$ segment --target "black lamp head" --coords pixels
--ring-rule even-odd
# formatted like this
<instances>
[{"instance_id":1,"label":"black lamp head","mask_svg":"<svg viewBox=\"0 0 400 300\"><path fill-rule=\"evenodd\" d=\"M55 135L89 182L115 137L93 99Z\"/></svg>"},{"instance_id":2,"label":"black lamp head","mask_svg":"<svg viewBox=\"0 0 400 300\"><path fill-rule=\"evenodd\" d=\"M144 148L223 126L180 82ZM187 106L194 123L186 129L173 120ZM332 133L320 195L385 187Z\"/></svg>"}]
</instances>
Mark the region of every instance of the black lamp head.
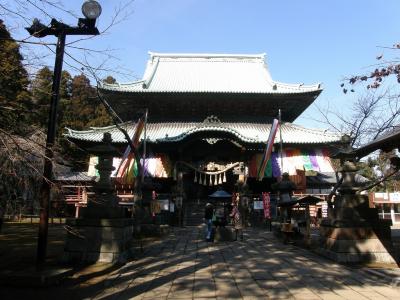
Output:
<instances>
[{"instance_id":1,"label":"black lamp head","mask_svg":"<svg viewBox=\"0 0 400 300\"><path fill-rule=\"evenodd\" d=\"M49 33L49 28L45 25L40 22L36 17L33 21L32 25L30 27L26 27L26 29L29 33L31 35L38 38L44 37L48 35Z\"/></svg>"}]
</instances>

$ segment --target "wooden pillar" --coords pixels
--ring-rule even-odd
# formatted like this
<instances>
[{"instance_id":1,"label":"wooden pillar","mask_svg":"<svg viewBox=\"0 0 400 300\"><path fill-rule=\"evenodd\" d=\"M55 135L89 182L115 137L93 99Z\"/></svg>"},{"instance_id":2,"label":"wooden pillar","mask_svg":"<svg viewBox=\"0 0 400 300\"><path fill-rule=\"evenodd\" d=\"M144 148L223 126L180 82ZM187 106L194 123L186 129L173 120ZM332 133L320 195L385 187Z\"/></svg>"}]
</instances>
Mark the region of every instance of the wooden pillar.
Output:
<instances>
[{"instance_id":1,"label":"wooden pillar","mask_svg":"<svg viewBox=\"0 0 400 300\"><path fill-rule=\"evenodd\" d=\"M76 203L75 206L75 218L79 218L79 207L80 209L79 203Z\"/></svg>"},{"instance_id":2,"label":"wooden pillar","mask_svg":"<svg viewBox=\"0 0 400 300\"><path fill-rule=\"evenodd\" d=\"M306 229L305 241L307 246L309 246L311 244L310 235L310 213L309 206L307 203L305 210Z\"/></svg>"}]
</instances>

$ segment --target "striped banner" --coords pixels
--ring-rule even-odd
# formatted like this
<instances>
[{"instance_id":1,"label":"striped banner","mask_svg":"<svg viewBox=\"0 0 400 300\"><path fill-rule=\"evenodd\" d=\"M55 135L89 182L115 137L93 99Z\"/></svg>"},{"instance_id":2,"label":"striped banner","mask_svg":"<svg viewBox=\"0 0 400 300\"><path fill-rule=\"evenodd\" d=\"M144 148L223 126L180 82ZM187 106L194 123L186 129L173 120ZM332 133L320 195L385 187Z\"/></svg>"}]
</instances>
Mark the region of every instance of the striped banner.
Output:
<instances>
[{"instance_id":1,"label":"striped banner","mask_svg":"<svg viewBox=\"0 0 400 300\"><path fill-rule=\"evenodd\" d=\"M330 153L328 149L314 149L304 150L289 148L283 150L282 157L284 164L284 168L283 172L280 164L279 153L275 152L271 153L270 160L272 167L272 176L276 178L282 175L280 174L286 171L290 175L296 175L298 170L311 170L322 173L329 172L334 172L331 161L329 157ZM258 169L261 164L264 153L259 153L254 155L249 161L249 177L258 178ZM268 162L264 172L264 177L271 176L268 168L269 162Z\"/></svg>"},{"instance_id":2,"label":"striped banner","mask_svg":"<svg viewBox=\"0 0 400 300\"><path fill-rule=\"evenodd\" d=\"M262 195L263 205L264 215L264 219L271 219L270 202L270 194L266 192L263 192Z\"/></svg>"},{"instance_id":3,"label":"striped banner","mask_svg":"<svg viewBox=\"0 0 400 300\"><path fill-rule=\"evenodd\" d=\"M116 176L118 178L123 178L127 172L129 167L131 167L132 169L133 163L132 165L132 160L134 160L134 155L130 145L128 145L124 152L121 162L117 169ZM138 120L132 139L132 143L135 148L137 148L139 144L140 138L141 135L145 124L144 123L144 119L143 117Z\"/></svg>"},{"instance_id":4,"label":"striped banner","mask_svg":"<svg viewBox=\"0 0 400 300\"><path fill-rule=\"evenodd\" d=\"M265 149L262 160L260 166L258 170L258 175L257 177L260 182L263 178L265 174L265 170L268 162L271 156L272 149L277 131L279 126L279 123L277 119L274 119L269 135L268 141L267 141Z\"/></svg>"}]
</instances>

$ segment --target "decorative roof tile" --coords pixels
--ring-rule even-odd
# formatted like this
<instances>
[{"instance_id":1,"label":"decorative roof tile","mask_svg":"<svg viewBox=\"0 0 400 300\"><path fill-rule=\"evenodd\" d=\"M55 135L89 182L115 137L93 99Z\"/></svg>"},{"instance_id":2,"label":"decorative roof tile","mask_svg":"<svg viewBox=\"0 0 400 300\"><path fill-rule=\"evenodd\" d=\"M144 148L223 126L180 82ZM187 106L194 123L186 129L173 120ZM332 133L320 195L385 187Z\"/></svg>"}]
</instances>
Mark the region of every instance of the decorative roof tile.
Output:
<instances>
[{"instance_id":1,"label":"decorative roof tile","mask_svg":"<svg viewBox=\"0 0 400 300\"><path fill-rule=\"evenodd\" d=\"M273 94L297 94L321 91L320 84L309 85L297 84L289 84L273 81L267 66L265 59L265 54L250 55L230 54L166 54L149 52L150 57L142 80L137 81L130 83L120 83L112 84L102 83L100 88L106 90L124 92L146 93L157 92L169 92L182 93L186 92L199 93L250 93Z\"/></svg>"}]
</instances>

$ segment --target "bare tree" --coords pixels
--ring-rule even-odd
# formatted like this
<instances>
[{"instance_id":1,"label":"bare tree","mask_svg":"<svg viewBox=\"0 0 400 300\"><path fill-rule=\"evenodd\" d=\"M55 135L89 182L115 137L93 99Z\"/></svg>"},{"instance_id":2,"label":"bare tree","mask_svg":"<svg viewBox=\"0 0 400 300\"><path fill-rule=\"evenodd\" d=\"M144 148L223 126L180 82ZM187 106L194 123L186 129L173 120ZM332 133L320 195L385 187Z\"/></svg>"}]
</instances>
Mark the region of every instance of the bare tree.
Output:
<instances>
[{"instance_id":1,"label":"bare tree","mask_svg":"<svg viewBox=\"0 0 400 300\"><path fill-rule=\"evenodd\" d=\"M79 11L81 7L75 7L71 10L67 5L69 1L57 0L5 0L0 5L0 18L2 18L13 34L19 37L15 39L20 45L25 58L24 63L30 75L33 77L37 70L48 65L48 59L51 64L55 54L55 49L56 43L45 38L37 39L32 38L26 31L24 27L29 27L35 18L40 19L43 24L49 24L52 19L61 20L67 24L74 26L78 23L78 19L81 15ZM125 68L114 53L118 49L113 48L97 49L89 45L85 41L100 38L93 36L88 37L70 37L66 44L64 63L66 67L71 73L78 72L84 72L86 76L91 76L90 72L86 72L86 65L81 63L86 60L90 66L97 71L97 76L102 77L106 74L114 73L120 75L131 77L132 73ZM101 19L103 23L100 29L100 36L111 33L116 26L125 21L131 16L134 0L122 0L116 1L113 13L107 20Z\"/></svg>"},{"instance_id":2,"label":"bare tree","mask_svg":"<svg viewBox=\"0 0 400 300\"><path fill-rule=\"evenodd\" d=\"M42 180L42 173L45 145L45 137L44 130L39 126L35 125L24 119L16 120L20 116L24 116L35 113L35 106L22 106L16 99L7 96L3 102L0 96L0 110L7 118L0 118L0 167L1 189L0 205L7 200L22 197L29 191L37 194L31 198L37 198L38 183ZM28 79L32 80L37 71L48 64L51 70L55 52L55 42L48 39L33 39L23 28L30 26L35 18L39 18L43 23L48 24L52 18L61 20L73 26L78 23L79 14L74 10L70 10L66 5L67 1L55 0L5 0L0 2L0 17L7 26L12 35L0 35L0 46L16 43L23 57L22 64L28 75ZM94 73L96 78L105 77L101 74L111 74L115 73L127 75L122 67L115 67L116 58L111 48L103 49L97 49L93 46L85 47L85 40L94 38L89 37L85 38L71 38L66 46L64 65L71 73L83 73L91 78ZM100 28L100 37L108 33L117 25L128 18L132 12L131 8L134 0L122 0L117 3L113 14L106 24ZM27 102L32 101L29 89L25 84L24 100ZM16 66L11 65L6 69L7 74L0 74L4 78L9 75L16 76L12 72ZM15 126L8 121L15 121ZM6 90L7 84L1 89ZM15 39L11 36L19 36ZM49 177L44 180L51 180Z\"/></svg>"},{"instance_id":3,"label":"bare tree","mask_svg":"<svg viewBox=\"0 0 400 300\"><path fill-rule=\"evenodd\" d=\"M354 75L344 79L344 82L340 84L343 93L349 96L354 95L352 103L348 105L348 109L338 109L336 104L333 109L329 102L325 107L316 106L320 113L320 118L313 119L329 126L330 129L350 137L349 148L356 148L373 140L381 135L397 129L400 123L400 96L398 83L400 83L400 60L396 57L390 57L384 60L384 55L381 54L376 57L377 63L369 67L373 70L360 75ZM374 182L366 188L372 188L389 180L395 175L399 173L396 169L389 172L385 172L379 176L373 176ZM392 47L380 47L380 49L386 49L397 53L400 49L400 44L397 44ZM331 199L342 181L336 171L337 183L331 194ZM388 161L384 164L391 165Z\"/></svg>"},{"instance_id":4,"label":"bare tree","mask_svg":"<svg viewBox=\"0 0 400 300\"><path fill-rule=\"evenodd\" d=\"M321 118L319 121L327 125L334 131L350 136L351 140L350 147L358 147L376 138L383 133L391 130L399 124L400 118L400 95L395 93L393 94L390 89L382 90L375 89L366 91L365 94L359 95L350 106L348 110L344 110L332 109L329 105L326 107L317 106Z\"/></svg>"},{"instance_id":5,"label":"bare tree","mask_svg":"<svg viewBox=\"0 0 400 300\"><path fill-rule=\"evenodd\" d=\"M373 140L383 133L390 131L400 123L400 95L399 91L400 75L400 60L396 56L400 50L400 44L396 44L391 47L377 47L383 51L389 52L385 54L382 53L376 56L376 63L368 67L372 71L367 71L363 74L348 76L340 85L344 94L350 95L354 95L352 103L347 110L332 109L329 104L325 107L317 106L322 119L320 121L330 126L330 128L343 134L348 134L351 138L351 146L357 147Z\"/></svg>"}]
</instances>

